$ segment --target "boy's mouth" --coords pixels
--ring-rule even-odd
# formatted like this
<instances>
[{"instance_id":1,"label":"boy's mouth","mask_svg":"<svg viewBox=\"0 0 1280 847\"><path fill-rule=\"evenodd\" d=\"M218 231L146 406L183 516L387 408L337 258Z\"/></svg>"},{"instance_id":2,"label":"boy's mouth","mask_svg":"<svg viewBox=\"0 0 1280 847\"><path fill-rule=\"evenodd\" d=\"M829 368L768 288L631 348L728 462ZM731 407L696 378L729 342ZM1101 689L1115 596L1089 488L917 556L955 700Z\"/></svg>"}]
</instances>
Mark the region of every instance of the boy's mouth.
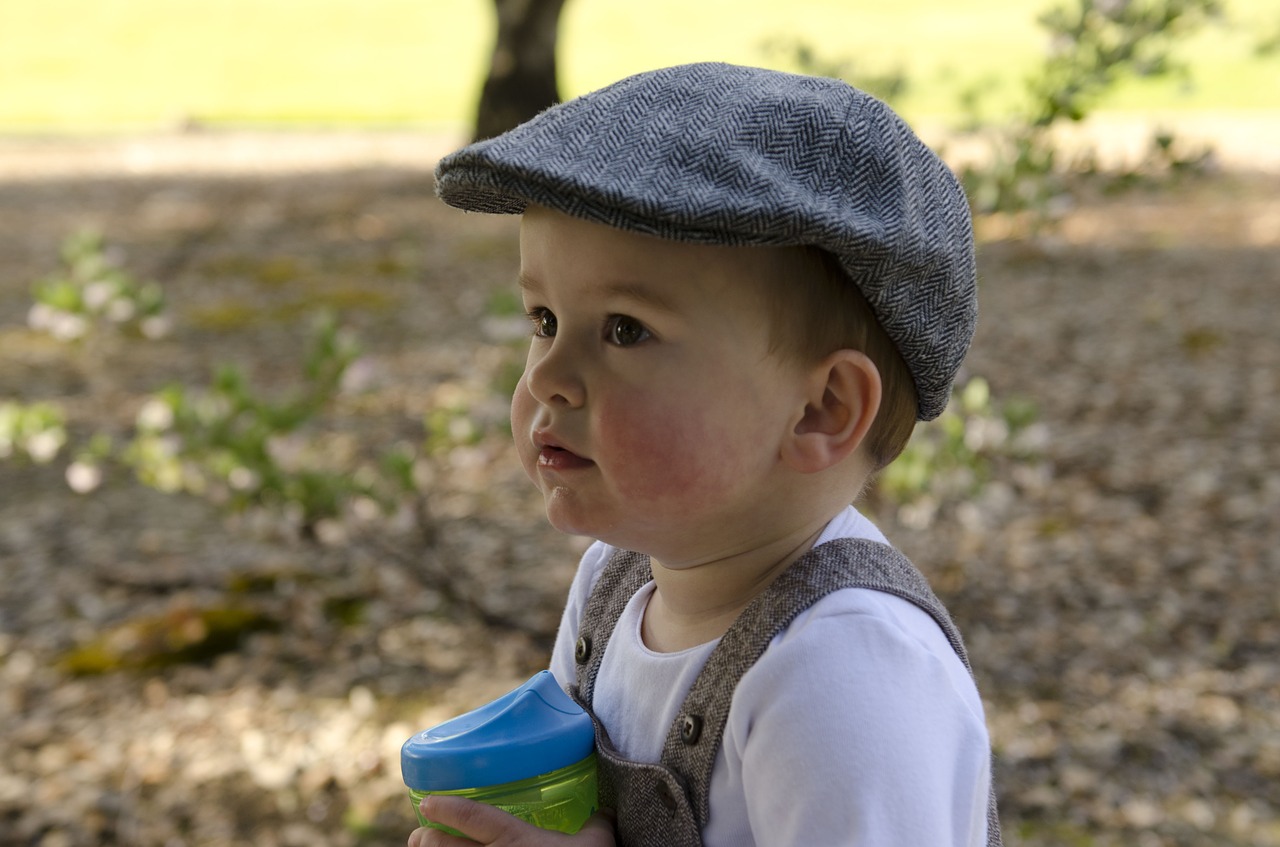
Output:
<instances>
[{"instance_id":1,"label":"boy's mouth","mask_svg":"<svg viewBox=\"0 0 1280 847\"><path fill-rule=\"evenodd\" d=\"M568 471L588 467L594 464L592 461L576 454L564 448L549 444L545 444L540 448L537 460L537 466L541 469L545 469L557 471Z\"/></svg>"}]
</instances>

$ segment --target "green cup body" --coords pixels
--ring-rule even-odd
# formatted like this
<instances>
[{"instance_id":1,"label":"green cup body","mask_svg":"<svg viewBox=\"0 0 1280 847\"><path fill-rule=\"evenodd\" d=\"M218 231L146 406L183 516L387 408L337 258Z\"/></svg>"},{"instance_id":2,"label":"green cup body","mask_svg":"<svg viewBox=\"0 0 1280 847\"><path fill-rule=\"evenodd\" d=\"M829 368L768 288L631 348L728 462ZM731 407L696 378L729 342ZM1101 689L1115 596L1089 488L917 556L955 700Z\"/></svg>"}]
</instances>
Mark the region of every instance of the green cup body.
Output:
<instances>
[{"instance_id":1,"label":"green cup body","mask_svg":"<svg viewBox=\"0 0 1280 847\"><path fill-rule=\"evenodd\" d=\"M421 791L410 789L410 795L418 820L424 826L442 830L455 835L463 834L425 818L419 808L420 801L429 794L461 796L495 806L540 828L574 834L598 808L596 755L592 753L578 762L543 775L499 785L441 791Z\"/></svg>"}]
</instances>

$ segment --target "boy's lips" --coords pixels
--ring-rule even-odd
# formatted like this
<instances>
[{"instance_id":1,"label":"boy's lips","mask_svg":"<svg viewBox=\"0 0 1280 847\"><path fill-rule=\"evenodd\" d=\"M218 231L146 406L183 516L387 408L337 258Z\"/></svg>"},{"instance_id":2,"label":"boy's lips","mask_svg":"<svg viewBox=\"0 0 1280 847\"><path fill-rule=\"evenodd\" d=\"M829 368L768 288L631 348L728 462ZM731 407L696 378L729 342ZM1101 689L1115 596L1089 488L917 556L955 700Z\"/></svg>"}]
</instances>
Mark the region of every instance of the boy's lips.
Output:
<instances>
[{"instance_id":1,"label":"boy's lips","mask_svg":"<svg viewBox=\"0 0 1280 847\"><path fill-rule=\"evenodd\" d=\"M591 460L577 454L563 445L553 437L543 434L537 434L534 440L539 450L537 460L537 466L541 469L565 471L588 467L594 464Z\"/></svg>"},{"instance_id":2,"label":"boy's lips","mask_svg":"<svg viewBox=\"0 0 1280 847\"><path fill-rule=\"evenodd\" d=\"M548 446L540 450L537 463L539 468L560 471L566 471L588 467L594 463L567 450Z\"/></svg>"}]
</instances>

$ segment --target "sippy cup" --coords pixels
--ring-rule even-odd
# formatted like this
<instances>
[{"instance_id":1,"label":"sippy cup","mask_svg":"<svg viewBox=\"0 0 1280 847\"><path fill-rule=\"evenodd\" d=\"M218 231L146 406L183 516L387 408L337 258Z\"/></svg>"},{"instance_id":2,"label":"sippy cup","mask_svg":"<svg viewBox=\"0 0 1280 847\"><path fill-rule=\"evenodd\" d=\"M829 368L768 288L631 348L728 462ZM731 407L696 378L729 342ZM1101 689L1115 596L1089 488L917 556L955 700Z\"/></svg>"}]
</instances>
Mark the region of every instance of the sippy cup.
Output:
<instances>
[{"instance_id":1,"label":"sippy cup","mask_svg":"<svg viewBox=\"0 0 1280 847\"><path fill-rule=\"evenodd\" d=\"M493 805L542 828L568 833L576 833L597 807L597 782L592 719L561 689L550 672L543 670L518 688L481 707L412 736L401 747L402 775L421 824L457 834L461 834L425 818L417 806L427 794L459 795Z\"/></svg>"}]
</instances>

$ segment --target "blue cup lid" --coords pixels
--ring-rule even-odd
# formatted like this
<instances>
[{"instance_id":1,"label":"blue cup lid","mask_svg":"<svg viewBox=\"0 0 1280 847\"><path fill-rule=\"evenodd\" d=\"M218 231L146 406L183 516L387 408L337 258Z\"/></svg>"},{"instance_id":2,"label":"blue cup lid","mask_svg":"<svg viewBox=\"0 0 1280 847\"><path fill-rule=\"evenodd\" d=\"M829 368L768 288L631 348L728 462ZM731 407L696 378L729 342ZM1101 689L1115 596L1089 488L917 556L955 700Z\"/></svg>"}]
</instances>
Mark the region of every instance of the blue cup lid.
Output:
<instances>
[{"instance_id":1,"label":"blue cup lid","mask_svg":"<svg viewBox=\"0 0 1280 847\"><path fill-rule=\"evenodd\" d=\"M481 707L410 737L400 749L403 781L411 790L440 791L496 785L541 775L575 763L593 752L595 734L590 716L564 692L549 671L541 671L518 688Z\"/></svg>"}]
</instances>

